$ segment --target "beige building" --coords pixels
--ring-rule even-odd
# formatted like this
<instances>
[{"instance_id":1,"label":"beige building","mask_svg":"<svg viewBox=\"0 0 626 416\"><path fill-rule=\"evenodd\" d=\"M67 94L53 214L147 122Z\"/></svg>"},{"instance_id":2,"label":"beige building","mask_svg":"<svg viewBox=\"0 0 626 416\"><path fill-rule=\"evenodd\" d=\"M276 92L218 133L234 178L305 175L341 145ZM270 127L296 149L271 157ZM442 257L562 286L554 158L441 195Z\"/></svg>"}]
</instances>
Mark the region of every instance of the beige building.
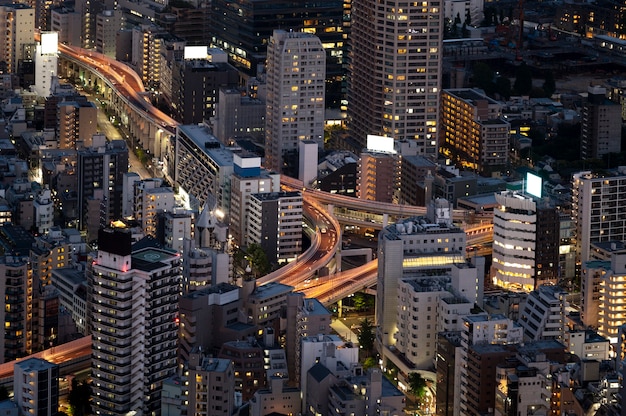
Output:
<instances>
[{"instance_id":1,"label":"beige building","mask_svg":"<svg viewBox=\"0 0 626 416\"><path fill-rule=\"evenodd\" d=\"M502 104L490 98L480 91L475 89L442 90L441 101L441 111L440 144L442 153L460 167L465 169L483 173L490 173L493 169L504 168L507 164L508 158L510 131L510 124L502 118Z\"/></svg>"},{"instance_id":2,"label":"beige building","mask_svg":"<svg viewBox=\"0 0 626 416\"><path fill-rule=\"evenodd\" d=\"M4 34L3 41L0 45L0 61L6 62L8 72L16 74L20 60L32 59L29 52L34 52L34 39L33 35L35 27L35 9L20 3L14 3L0 6L0 31Z\"/></svg>"},{"instance_id":3,"label":"beige building","mask_svg":"<svg viewBox=\"0 0 626 416\"><path fill-rule=\"evenodd\" d=\"M357 197L363 199L389 203L394 202L394 197L398 183L398 168L397 170L398 159L395 154L387 153L381 153L373 151L364 151L361 155L357 167Z\"/></svg>"},{"instance_id":4,"label":"beige building","mask_svg":"<svg viewBox=\"0 0 626 416\"><path fill-rule=\"evenodd\" d=\"M58 104L58 122L57 133L60 149L77 149L81 147L90 147L92 143L92 136L97 133L97 107L92 102L83 102L65 101Z\"/></svg>"},{"instance_id":5,"label":"beige building","mask_svg":"<svg viewBox=\"0 0 626 416\"><path fill-rule=\"evenodd\" d=\"M235 379L233 362L228 359L209 357L195 350L190 357L185 375L189 381L187 399L187 414L194 415L218 415L231 416L235 407Z\"/></svg>"}]
</instances>

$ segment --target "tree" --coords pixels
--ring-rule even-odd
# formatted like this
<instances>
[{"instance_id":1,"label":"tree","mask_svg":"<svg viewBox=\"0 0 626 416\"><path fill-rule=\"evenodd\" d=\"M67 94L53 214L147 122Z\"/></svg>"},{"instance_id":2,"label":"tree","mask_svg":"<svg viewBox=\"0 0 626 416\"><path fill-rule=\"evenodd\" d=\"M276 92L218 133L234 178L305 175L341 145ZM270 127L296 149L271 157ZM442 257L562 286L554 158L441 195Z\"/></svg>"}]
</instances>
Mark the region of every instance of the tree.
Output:
<instances>
[{"instance_id":1,"label":"tree","mask_svg":"<svg viewBox=\"0 0 626 416\"><path fill-rule=\"evenodd\" d=\"M551 97L554 93L556 90L556 85L553 72L552 71L548 71L544 80L543 87L544 92L547 97Z\"/></svg>"},{"instance_id":2,"label":"tree","mask_svg":"<svg viewBox=\"0 0 626 416\"><path fill-rule=\"evenodd\" d=\"M415 372L408 374L407 380L409 387L409 391L414 395L420 400L423 398L426 392L427 384L426 380L422 377L420 373Z\"/></svg>"},{"instance_id":3,"label":"tree","mask_svg":"<svg viewBox=\"0 0 626 416\"><path fill-rule=\"evenodd\" d=\"M271 266L268 259L266 254L260 245L255 243L251 243L247 248L245 258L248 261L254 275L256 277L264 276L271 271Z\"/></svg>"},{"instance_id":4,"label":"tree","mask_svg":"<svg viewBox=\"0 0 626 416\"><path fill-rule=\"evenodd\" d=\"M353 300L353 304L355 308L357 311L361 311L365 309L366 305L366 301L365 296L362 292L358 292L354 295Z\"/></svg>"},{"instance_id":5,"label":"tree","mask_svg":"<svg viewBox=\"0 0 626 416\"><path fill-rule=\"evenodd\" d=\"M532 84L532 72L530 68L523 62L519 67L516 72L516 78L514 84L514 90L516 94L522 95L526 95L530 93L533 87Z\"/></svg>"},{"instance_id":6,"label":"tree","mask_svg":"<svg viewBox=\"0 0 626 416\"><path fill-rule=\"evenodd\" d=\"M368 357L364 360L363 365L363 369L366 370L367 370L376 366L377 364L376 358L372 357Z\"/></svg>"},{"instance_id":7,"label":"tree","mask_svg":"<svg viewBox=\"0 0 626 416\"><path fill-rule=\"evenodd\" d=\"M79 383L76 379L72 379L72 387L70 392L68 396L68 400L71 411L70 413L76 416L82 416L91 414L91 411L89 403L90 397L90 386L84 381Z\"/></svg>"},{"instance_id":8,"label":"tree","mask_svg":"<svg viewBox=\"0 0 626 416\"><path fill-rule=\"evenodd\" d=\"M361 321L358 331L357 339L360 346L366 353L369 358L373 350L375 338L374 327L371 321L367 318Z\"/></svg>"},{"instance_id":9,"label":"tree","mask_svg":"<svg viewBox=\"0 0 626 416\"><path fill-rule=\"evenodd\" d=\"M494 78L494 72L489 65L483 62L477 62L472 68L474 84L479 88L483 89L487 94L493 93L495 89Z\"/></svg>"}]
</instances>

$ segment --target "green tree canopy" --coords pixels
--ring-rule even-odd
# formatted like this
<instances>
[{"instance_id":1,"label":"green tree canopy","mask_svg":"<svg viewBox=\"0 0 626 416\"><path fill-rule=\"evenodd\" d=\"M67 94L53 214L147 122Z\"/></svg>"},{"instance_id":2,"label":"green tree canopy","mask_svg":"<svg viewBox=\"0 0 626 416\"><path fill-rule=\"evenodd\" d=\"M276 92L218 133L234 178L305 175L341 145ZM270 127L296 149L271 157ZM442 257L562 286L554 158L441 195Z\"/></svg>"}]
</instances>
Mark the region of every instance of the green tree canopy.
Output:
<instances>
[{"instance_id":1,"label":"green tree canopy","mask_svg":"<svg viewBox=\"0 0 626 416\"><path fill-rule=\"evenodd\" d=\"M371 321L367 318L361 321L358 331L357 338L359 344L361 348L365 351L368 356L372 353L374 346L375 338L374 327Z\"/></svg>"},{"instance_id":2,"label":"green tree canopy","mask_svg":"<svg viewBox=\"0 0 626 416\"><path fill-rule=\"evenodd\" d=\"M247 247L245 257L249 264L255 277L259 277L268 274L271 270L271 266L268 259L266 254L260 245L255 243L252 243Z\"/></svg>"},{"instance_id":3,"label":"green tree canopy","mask_svg":"<svg viewBox=\"0 0 626 416\"><path fill-rule=\"evenodd\" d=\"M415 372L408 374L407 380L409 387L410 392L415 395L418 399L422 399L426 392L427 384L426 380L422 377L420 373Z\"/></svg>"}]
</instances>

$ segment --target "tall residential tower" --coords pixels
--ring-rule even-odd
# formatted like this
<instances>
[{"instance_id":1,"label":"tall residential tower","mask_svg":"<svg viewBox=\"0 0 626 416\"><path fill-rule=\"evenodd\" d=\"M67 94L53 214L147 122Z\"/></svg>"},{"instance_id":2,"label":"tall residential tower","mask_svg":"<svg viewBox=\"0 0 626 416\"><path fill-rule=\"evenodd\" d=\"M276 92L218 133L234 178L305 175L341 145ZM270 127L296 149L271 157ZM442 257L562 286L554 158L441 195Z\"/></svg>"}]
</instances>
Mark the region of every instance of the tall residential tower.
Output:
<instances>
[{"instance_id":1,"label":"tall residential tower","mask_svg":"<svg viewBox=\"0 0 626 416\"><path fill-rule=\"evenodd\" d=\"M354 0L352 4L351 51L349 67L348 116L349 126L353 138L363 149L368 134L389 136L399 140L417 140L418 154L433 158L437 156L437 147L440 78L442 58L441 49L442 40L443 2L437 0L408 2L392 0L381 3L373 0Z\"/></svg>"}]
</instances>

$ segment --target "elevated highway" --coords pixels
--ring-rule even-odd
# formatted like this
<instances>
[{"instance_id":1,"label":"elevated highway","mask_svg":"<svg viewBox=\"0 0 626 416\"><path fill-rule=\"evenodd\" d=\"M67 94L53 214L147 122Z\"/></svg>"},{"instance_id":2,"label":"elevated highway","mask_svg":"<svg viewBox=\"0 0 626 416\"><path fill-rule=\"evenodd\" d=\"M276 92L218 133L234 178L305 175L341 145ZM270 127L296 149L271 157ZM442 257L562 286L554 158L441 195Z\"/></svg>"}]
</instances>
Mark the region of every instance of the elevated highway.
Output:
<instances>
[{"instance_id":1,"label":"elevated highway","mask_svg":"<svg viewBox=\"0 0 626 416\"><path fill-rule=\"evenodd\" d=\"M60 63L60 75L96 91L103 95L109 112L113 112L128 131L131 136L132 142L141 146L155 156L160 158L164 154L169 137L174 135L178 122L152 105L141 80L135 71L126 65L97 52L59 43Z\"/></svg>"}]
</instances>

